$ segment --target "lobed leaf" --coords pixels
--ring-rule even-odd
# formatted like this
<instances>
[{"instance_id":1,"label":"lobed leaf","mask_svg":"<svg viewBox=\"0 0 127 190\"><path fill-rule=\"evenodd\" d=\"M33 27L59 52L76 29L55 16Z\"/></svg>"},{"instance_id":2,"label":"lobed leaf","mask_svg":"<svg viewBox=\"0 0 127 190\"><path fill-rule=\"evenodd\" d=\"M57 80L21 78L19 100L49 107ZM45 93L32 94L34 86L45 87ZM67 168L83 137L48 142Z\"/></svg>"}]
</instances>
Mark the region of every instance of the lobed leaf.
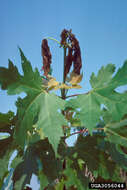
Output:
<instances>
[{"instance_id":1,"label":"lobed leaf","mask_svg":"<svg viewBox=\"0 0 127 190\"><path fill-rule=\"evenodd\" d=\"M14 118L14 113L10 111L7 112L9 113L0 113L0 133L1 131L3 135L4 131L6 133L7 132L8 133L12 133L12 128L11 128L14 124L14 120L15 116Z\"/></svg>"},{"instance_id":2,"label":"lobed leaf","mask_svg":"<svg viewBox=\"0 0 127 190\"><path fill-rule=\"evenodd\" d=\"M74 170L71 166L72 161L68 159L67 162L67 167L64 172L65 176L67 177L67 181L65 181L66 187L68 188L74 185L74 186L78 188L78 190L83 190L84 188L84 187L81 183L81 182L78 178L76 171L77 170Z\"/></svg>"},{"instance_id":3,"label":"lobed leaf","mask_svg":"<svg viewBox=\"0 0 127 190\"><path fill-rule=\"evenodd\" d=\"M78 95L76 99L71 99L73 100L68 101L67 105L75 108L75 107L80 109L80 111L76 111L77 115L76 113L75 119L80 119L81 123L81 125L87 127L90 132L92 135L92 131L96 126L98 122L99 124L100 117L104 116L103 115L103 112L100 105L104 105L106 108L108 113L111 117L113 121L120 121L120 120L127 112L127 96L126 92L122 93L119 93L115 91L116 88L122 85L123 85L127 84L127 60L122 67L123 68L119 69L115 76L112 79L112 75L115 69L114 65L110 64L109 64L104 68L103 66L98 73L97 78L93 73L91 76L90 82L93 88L89 93L81 95Z\"/></svg>"},{"instance_id":4,"label":"lobed leaf","mask_svg":"<svg viewBox=\"0 0 127 190\"><path fill-rule=\"evenodd\" d=\"M98 73L97 78L93 72L90 79L90 81L92 88L98 88L103 87L107 85L108 85L108 84L112 78L112 74L114 73L115 69L115 65L111 64L108 64L106 67L102 66Z\"/></svg>"},{"instance_id":5,"label":"lobed leaf","mask_svg":"<svg viewBox=\"0 0 127 190\"><path fill-rule=\"evenodd\" d=\"M118 146L118 145L115 144L111 142L101 141L100 142L98 145L98 149L99 147L102 151L107 152L108 152L114 162L120 167L127 171L127 155L121 151L120 150Z\"/></svg>"},{"instance_id":6,"label":"lobed leaf","mask_svg":"<svg viewBox=\"0 0 127 190\"><path fill-rule=\"evenodd\" d=\"M60 137L64 135L63 134L62 126L67 124L65 123L67 123L64 117L61 113L58 113L58 109L63 109L64 107L64 101L63 101L55 95L41 92L40 94L37 94L33 97L28 97L28 96L22 100L23 99L19 99L17 103L18 111L18 117L20 118L17 124L17 127L15 135L16 141L23 146L27 143L27 132L28 130L32 131L32 126L34 122L35 117L38 116L38 119L36 123L37 129L38 130L42 128L45 137L48 137L49 141L52 145L54 149L55 152L57 152L57 148L60 140Z\"/></svg>"},{"instance_id":7,"label":"lobed leaf","mask_svg":"<svg viewBox=\"0 0 127 190\"><path fill-rule=\"evenodd\" d=\"M77 155L77 159L81 159L84 161L88 168L92 173L96 171L97 172L97 176L100 176L104 178L102 179L108 179L113 178L114 172L115 174L116 166L114 161L107 159L109 158L109 154L106 153L101 150L99 150L98 145L100 141L102 142L104 138L98 135L93 135L95 136L90 136L82 137L84 136L79 136L75 145L74 151L78 153Z\"/></svg>"},{"instance_id":8,"label":"lobed leaf","mask_svg":"<svg viewBox=\"0 0 127 190\"><path fill-rule=\"evenodd\" d=\"M23 147L27 144L29 143L28 140L28 135L29 131L32 135L33 133L33 125L36 123L38 129L42 128L44 135L44 136L49 138L49 141L52 145L56 154L60 138L63 134L62 126L67 124L67 123L62 114L57 111L60 110L64 108L64 101L57 97L56 95L52 94L48 94L42 87L42 79L37 69L36 68L34 72L30 63L26 58L23 53L21 49L19 49L20 51L22 67L23 71L23 75L20 75L17 69L13 64L12 62L9 62L9 67L8 69L4 68L0 68L0 83L2 87L2 89L7 89L8 94L18 94L22 92L24 92L28 95L23 99L19 98L17 102L16 101L17 110L17 114L18 120L16 124L15 134L15 138L18 143ZM13 74L14 76L11 75Z\"/></svg>"},{"instance_id":9,"label":"lobed leaf","mask_svg":"<svg viewBox=\"0 0 127 190\"><path fill-rule=\"evenodd\" d=\"M36 160L36 156L34 154L34 152L33 152L31 147L29 147L25 153L24 158L23 156L23 161L21 161L21 159L16 160L20 163L16 166L16 167L14 171L13 179L12 177L14 189L18 190L22 190L25 186L26 184L30 184L30 180L32 176L33 172L35 174L37 174L38 169Z\"/></svg>"},{"instance_id":10,"label":"lobed leaf","mask_svg":"<svg viewBox=\"0 0 127 190\"><path fill-rule=\"evenodd\" d=\"M121 120L120 122L112 123L107 125L104 130L105 130L107 136L106 139L107 140L113 143L124 146L125 147L127 147L127 119L123 119L125 120Z\"/></svg>"}]
</instances>

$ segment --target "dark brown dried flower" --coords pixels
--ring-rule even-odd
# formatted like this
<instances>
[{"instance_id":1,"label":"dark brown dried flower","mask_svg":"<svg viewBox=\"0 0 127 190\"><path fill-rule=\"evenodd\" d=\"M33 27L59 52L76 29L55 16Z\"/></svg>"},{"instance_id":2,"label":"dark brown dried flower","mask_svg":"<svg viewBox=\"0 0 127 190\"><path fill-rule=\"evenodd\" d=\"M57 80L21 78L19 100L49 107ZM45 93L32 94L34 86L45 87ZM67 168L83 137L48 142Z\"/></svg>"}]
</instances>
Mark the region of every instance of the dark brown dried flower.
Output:
<instances>
[{"instance_id":1,"label":"dark brown dried flower","mask_svg":"<svg viewBox=\"0 0 127 190\"><path fill-rule=\"evenodd\" d=\"M74 73L78 74L79 75L80 75L80 71L82 67L81 53L79 43L75 36L73 35L75 34L71 34L70 36L70 40L71 42L72 48L74 51L73 59L74 65Z\"/></svg>"},{"instance_id":2,"label":"dark brown dried flower","mask_svg":"<svg viewBox=\"0 0 127 190\"><path fill-rule=\"evenodd\" d=\"M74 34L72 34L72 30L68 31L69 30L64 29L61 34L61 44L65 46L67 42L67 40L71 43L71 47L68 47L68 55L66 57L65 70L64 75L66 79L66 75L68 74L72 64L73 61L74 65L74 71L73 69L74 73L75 73L79 75L80 75L80 71L82 67L81 53L79 43Z\"/></svg>"},{"instance_id":3,"label":"dark brown dried flower","mask_svg":"<svg viewBox=\"0 0 127 190\"><path fill-rule=\"evenodd\" d=\"M69 48L68 53L68 55L66 57L65 67L64 74L65 79L68 73L69 73L72 63L73 59L72 50L73 52L72 48Z\"/></svg>"},{"instance_id":4,"label":"dark brown dried flower","mask_svg":"<svg viewBox=\"0 0 127 190\"><path fill-rule=\"evenodd\" d=\"M80 71L82 67L81 53L80 48L81 47L79 47L75 49L73 57L74 65L74 73L78 74L79 75L80 75Z\"/></svg>"},{"instance_id":5,"label":"dark brown dried flower","mask_svg":"<svg viewBox=\"0 0 127 190\"><path fill-rule=\"evenodd\" d=\"M61 42L60 43L65 46L66 44L66 40L68 36L68 30L64 29L61 34Z\"/></svg>"},{"instance_id":6,"label":"dark brown dried flower","mask_svg":"<svg viewBox=\"0 0 127 190\"><path fill-rule=\"evenodd\" d=\"M50 71L50 67L52 55L51 56L50 50L48 45L48 41L45 39L43 40L42 41L42 47L41 45L42 50L43 64L42 70L44 70L44 75L47 76Z\"/></svg>"}]
</instances>

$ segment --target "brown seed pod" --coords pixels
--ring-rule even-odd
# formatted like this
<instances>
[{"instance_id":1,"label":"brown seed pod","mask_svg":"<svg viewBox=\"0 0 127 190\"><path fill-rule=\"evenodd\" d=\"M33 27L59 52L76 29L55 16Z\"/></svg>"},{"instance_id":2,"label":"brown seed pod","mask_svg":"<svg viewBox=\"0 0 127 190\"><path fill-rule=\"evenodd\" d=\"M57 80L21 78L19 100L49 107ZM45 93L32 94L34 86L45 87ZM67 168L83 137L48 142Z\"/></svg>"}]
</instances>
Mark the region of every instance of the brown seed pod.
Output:
<instances>
[{"instance_id":1,"label":"brown seed pod","mask_svg":"<svg viewBox=\"0 0 127 190\"><path fill-rule=\"evenodd\" d=\"M72 63L73 62L74 64L73 65L74 69L73 70L75 74L80 75L80 71L82 67L81 53L79 43L74 34L72 34L72 30L69 30L69 31L65 29L64 29L61 34L61 44L65 46L66 45L67 45L67 39L71 44L71 47L69 47L67 46L68 49L68 55L66 56L65 67L64 77L66 78L66 77L70 70Z\"/></svg>"},{"instance_id":2,"label":"brown seed pod","mask_svg":"<svg viewBox=\"0 0 127 190\"><path fill-rule=\"evenodd\" d=\"M80 71L82 67L81 53L79 43L75 36L73 35L75 34L70 34L70 39L72 47L72 48L74 51L73 59L74 65L74 71L73 69L74 73L75 73L79 75L80 75Z\"/></svg>"},{"instance_id":3,"label":"brown seed pod","mask_svg":"<svg viewBox=\"0 0 127 190\"><path fill-rule=\"evenodd\" d=\"M64 29L61 33L61 43L60 41L61 45L64 45L65 47L66 43L66 40L68 36L68 30Z\"/></svg>"},{"instance_id":4,"label":"brown seed pod","mask_svg":"<svg viewBox=\"0 0 127 190\"><path fill-rule=\"evenodd\" d=\"M80 71L82 67L82 62L81 57L80 46L79 48L75 50L73 58L74 64L74 73L78 74L79 75L80 75Z\"/></svg>"},{"instance_id":5,"label":"brown seed pod","mask_svg":"<svg viewBox=\"0 0 127 190\"><path fill-rule=\"evenodd\" d=\"M48 41L45 39L43 40L42 41L42 46L41 47L42 51L43 65L42 70L44 70L44 75L47 76L50 71L50 67L51 61L52 56L48 45Z\"/></svg>"},{"instance_id":6,"label":"brown seed pod","mask_svg":"<svg viewBox=\"0 0 127 190\"><path fill-rule=\"evenodd\" d=\"M64 75L65 79L70 70L72 64L73 58L72 51L73 51L71 47L70 49L69 47L68 54L66 57L65 66L65 67Z\"/></svg>"}]
</instances>

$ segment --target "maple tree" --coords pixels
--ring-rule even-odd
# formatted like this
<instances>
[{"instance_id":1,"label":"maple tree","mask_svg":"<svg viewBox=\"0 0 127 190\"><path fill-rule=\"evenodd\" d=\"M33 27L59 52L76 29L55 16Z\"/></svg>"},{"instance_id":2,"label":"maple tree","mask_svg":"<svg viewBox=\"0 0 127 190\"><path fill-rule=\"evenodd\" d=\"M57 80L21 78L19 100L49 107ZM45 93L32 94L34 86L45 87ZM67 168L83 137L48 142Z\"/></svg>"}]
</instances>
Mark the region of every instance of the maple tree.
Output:
<instances>
[{"instance_id":1,"label":"maple tree","mask_svg":"<svg viewBox=\"0 0 127 190\"><path fill-rule=\"evenodd\" d=\"M15 65L9 60L8 68L0 67L0 85L2 90L6 90L8 95L16 95L25 92L26 96L23 98L19 97L16 102L17 112L15 115L11 110L7 113L0 113L0 144L0 189L17 190L32 189L26 185L29 184L33 173L36 175L40 183L40 190L89 190L89 182L125 182L122 176L121 172L127 172L127 92L120 93L116 91L116 88L127 84L127 60L123 65L114 75L115 65L109 63L106 67L102 66L96 77L93 72L90 78L90 82L92 89L86 93L67 96L68 91L73 88L82 88L79 84L82 80L83 74L81 74L82 63L79 43L74 34L70 31L64 29L61 34L61 41L59 43L64 52L64 61L63 82L58 82L52 75L52 67L51 69L52 58L47 39L42 40L43 75L40 74L37 68L33 70L31 64L27 59L21 49L19 48L23 73L22 76ZM78 134L78 137L73 147L67 146L66 139L74 134ZM15 158L10 163L10 158L16 150ZM54 93L57 89L62 93L59 96ZM73 134L71 129L76 129ZM73 64L73 71L70 70Z\"/></svg>"}]
</instances>

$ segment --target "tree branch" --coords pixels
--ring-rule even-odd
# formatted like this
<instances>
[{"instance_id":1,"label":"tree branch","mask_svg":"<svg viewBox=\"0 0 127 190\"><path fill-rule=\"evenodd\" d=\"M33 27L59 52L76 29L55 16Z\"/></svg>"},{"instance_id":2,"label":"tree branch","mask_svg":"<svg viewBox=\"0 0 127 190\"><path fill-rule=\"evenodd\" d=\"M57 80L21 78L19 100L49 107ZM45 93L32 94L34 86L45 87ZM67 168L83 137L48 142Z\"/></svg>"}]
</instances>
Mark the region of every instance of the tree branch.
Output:
<instances>
[{"instance_id":1,"label":"tree branch","mask_svg":"<svg viewBox=\"0 0 127 190\"><path fill-rule=\"evenodd\" d=\"M88 129L84 129L73 133L68 136L67 137L67 138L73 135L78 134L84 133L88 132ZM94 130L104 130L104 128L97 128Z\"/></svg>"},{"instance_id":2,"label":"tree branch","mask_svg":"<svg viewBox=\"0 0 127 190\"><path fill-rule=\"evenodd\" d=\"M63 83L65 83L65 71L66 57L66 53L67 49L68 48L64 47L64 58L63 71ZM62 90L61 88L61 98L65 100L66 98L65 91L64 87Z\"/></svg>"},{"instance_id":3,"label":"tree branch","mask_svg":"<svg viewBox=\"0 0 127 190\"><path fill-rule=\"evenodd\" d=\"M88 132L88 129L84 129L79 131L78 131L71 134L70 135L69 137L76 134L79 134Z\"/></svg>"},{"instance_id":4,"label":"tree branch","mask_svg":"<svg viewBox=\"0 0 127 190\"><path fill-rule=\"evenodd\" d=\"M68 96L66 96L66 99L72 97L80 95L85 95L90 93L88 92L86 93L79 94L75 94Z\"/></svg>"}]
</instances>

